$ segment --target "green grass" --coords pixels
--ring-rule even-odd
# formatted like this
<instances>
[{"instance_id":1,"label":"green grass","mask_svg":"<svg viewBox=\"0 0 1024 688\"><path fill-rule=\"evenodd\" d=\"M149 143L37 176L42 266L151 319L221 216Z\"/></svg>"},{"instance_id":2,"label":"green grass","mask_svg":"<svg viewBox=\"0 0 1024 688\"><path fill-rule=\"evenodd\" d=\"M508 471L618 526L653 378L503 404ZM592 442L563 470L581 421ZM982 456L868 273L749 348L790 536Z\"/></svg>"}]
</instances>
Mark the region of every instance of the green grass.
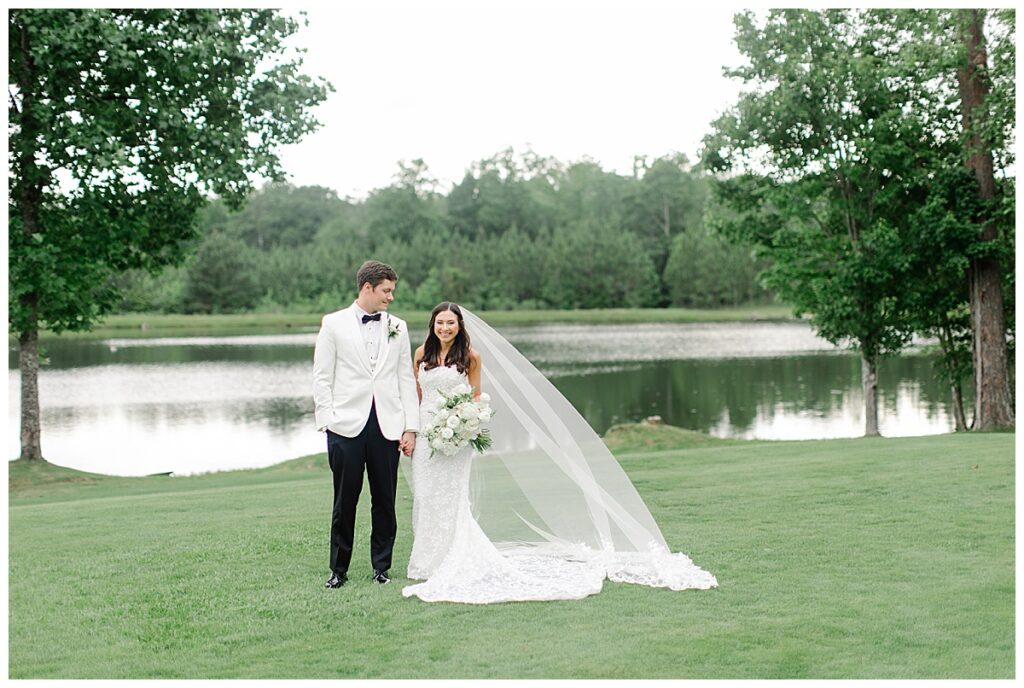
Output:
<instances>
[{"instance_id":1,"label":"green grass","mask_svg":"<svg viewBox=\"0 0 1024 688\"><path fill-rule=\"evenodd\" d=\"M319 327L322 313L244 313L209 315L145 314L111 315L90 332L64 332L60 337L138 337L283 333L312 330ZM793 320L792 308L781 303L716 309L625 309L488 311L480 314L493 326L552 323L671 323ZM406 310L399 307L391 309L396 315L413 323L425 326L429 319L429 311ZM44 336L55 336L49 332L44 332Z\"/></svg>"},{"instance_id":2,"label":"green grass","mask_svg":"<svg viewBox=\"0 0 1024 688\"><path fill-rule=\"evenodd\" d=\"M12 678L629 678L1014 678L1014 455L1012 434L961 434L916 438L781 442L689 442L684 449L621 454L621 460L675 550L685 551L720 581L716 590L679 592L606 582L603 593L580 601L486 605L430 604L400 596L410 545L410 498L403 482L399 489L400 530L392 586L378 587L368 580L368 492L364 490L350 584L339 590L324 590L331 491L325 456L307 457L266 469L187 477L107 478L18 461L9 465L9 673Z\"/></svg>"}]
</instances>

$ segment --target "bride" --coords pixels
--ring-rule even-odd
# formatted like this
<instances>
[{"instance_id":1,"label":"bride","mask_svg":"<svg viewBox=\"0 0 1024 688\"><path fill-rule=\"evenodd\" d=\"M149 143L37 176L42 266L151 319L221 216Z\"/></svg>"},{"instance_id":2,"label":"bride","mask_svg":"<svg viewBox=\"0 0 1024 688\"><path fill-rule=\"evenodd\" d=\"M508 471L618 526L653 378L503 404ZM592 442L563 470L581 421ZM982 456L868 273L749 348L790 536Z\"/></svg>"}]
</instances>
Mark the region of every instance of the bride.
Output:
<instances>
[{"instance_id":1,"label":"bride","mask_svg":"<svg viewBox=\"0 0 1024 688\"><path fill-rule=\"evenodd\" d=\"M433 309L425 343L414 352L414 367L420 398L421 427L428 427L441 392L460 384L470 385L477 400L486 389L495 413L489 429L494 445L481 456L469 445L451 457L434 451L424 439L417 441L406 476L413 493L413 545L408 567L408 578L423 581L403 588L403 596L425 600L483 604L510 601L577 599L600 592L604 579L677 589L718 587L714 576L698 567L684 554L671 552L642 499L605 445L568 401L500 335L472 313L446 301Z\"/></svg>"}]
</instances>

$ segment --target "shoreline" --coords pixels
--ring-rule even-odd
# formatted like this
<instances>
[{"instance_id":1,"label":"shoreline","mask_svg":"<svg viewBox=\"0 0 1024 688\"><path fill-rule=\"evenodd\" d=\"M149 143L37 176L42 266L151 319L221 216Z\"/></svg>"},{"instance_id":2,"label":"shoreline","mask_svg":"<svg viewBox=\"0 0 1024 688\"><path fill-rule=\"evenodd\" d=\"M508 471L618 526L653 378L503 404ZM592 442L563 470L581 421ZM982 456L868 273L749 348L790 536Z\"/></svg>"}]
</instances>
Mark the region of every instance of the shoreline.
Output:
<instances>
[{"instance_id":1,"label":"shoreline","mask_svg":"<svg viewBox=\"0 0 1024 688\"><path fill-rule=\"evenodd\" d=\"M287 459L263 467L223 469L188 474L162 473L127 475L96 473L52 463L48 460L29 461L19 458L8 461L9 496L19 496L24 490L37 496L48 487L57 487L59 492L103 484L123 488L133 485L165 486L173 483L194 485L208 481L232 483L235 479L287 479L321 471L326 454L321 452ZM720 449L727 452L731 448L757 445L776 446L788 443L804 447L817 443L824 445L863 441L904 443L931 442L940 437L950 438L986 435L1015 434L1011 431L945 433L894 437L847 437L808 439L753 439L721 438L667 424L651 425L639 422L614 425L601 439L619 462L629 462L638 458L696 450Z\"/></svg>"},{"instance_id":2,"label":"shoreline","mask_svg":"<svg viewBox=\"0 0 1024 688\"><path fill-rule=\"evenodd\" d=\"M93 339L113 337L146 338L172 335L181 336L248 334L277 334L317 330L323 313L281 313L193 314L132 313L111 315L90 331L55 334L49 330L40 330L40 339ZM664 309L624 309L482 311L478 314L494 326L557 323L599 324L737 322L788 322L801 320L792 315L792 307L780 304L711 309L668 308ZM410 323L425 322L429 319L429 311L395 308L391 312ZM18 341L12 334L10 341Z\"/></svg>"}]
</instances>

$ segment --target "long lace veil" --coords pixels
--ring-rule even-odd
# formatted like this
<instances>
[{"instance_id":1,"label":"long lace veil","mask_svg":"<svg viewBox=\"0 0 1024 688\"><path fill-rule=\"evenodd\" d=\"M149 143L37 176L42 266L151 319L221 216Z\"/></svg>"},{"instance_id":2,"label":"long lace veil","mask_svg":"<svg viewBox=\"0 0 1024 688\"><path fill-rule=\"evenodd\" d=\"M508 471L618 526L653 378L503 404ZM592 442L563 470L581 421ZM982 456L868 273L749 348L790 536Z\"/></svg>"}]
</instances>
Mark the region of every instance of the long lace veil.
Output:
<instances>
[{"instance_id":1,"label":"long lace veil","mask_svg":"<svg viewBox=\"0 0 1024 688\"><path fill-rule=\"evenodd\" d=\"M489 426L495 444L482 455L474 455L470 477L470 500L474 517L497 549L513 554L544 555L599 565L610 580L681 590L717 588L715 576L695 565L685 554L671 552L661 532L630 479L595 432L568 400L507 340L464 306L461 311L474 348L480 353L483 363L481 390L488 393L495 415ZM408 483L412 485L408 469L403 468Z\"/></svg>"},{"instance_id":2,"label":"long lace veil","mask_svg":"<svg viewBox=\"0 0 1024 688\"><path fill-rule=\"evenodd\" d=\"M465 323L475 349L481 354L483 363L482 389L489 394L495 414L490 424L493 447L482 455L474 456L471 477L471 501L475 518L488 537L500 550L528 550L564 558L594 560L605 568L608 579L676 589L717 587L716 577L696 566L684 553L671 553L659 528L631 481L596 433L563 395L506 339L469 310L462 308Z\"/></svg>"}]
</instances>

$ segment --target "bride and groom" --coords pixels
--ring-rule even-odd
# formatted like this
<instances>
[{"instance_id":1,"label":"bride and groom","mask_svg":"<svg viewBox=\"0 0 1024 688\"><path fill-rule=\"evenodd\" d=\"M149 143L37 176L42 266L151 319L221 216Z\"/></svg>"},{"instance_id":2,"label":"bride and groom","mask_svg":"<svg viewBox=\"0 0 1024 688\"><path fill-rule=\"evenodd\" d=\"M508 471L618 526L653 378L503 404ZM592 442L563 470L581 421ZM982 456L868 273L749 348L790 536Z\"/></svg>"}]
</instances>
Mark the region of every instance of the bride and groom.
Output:
<instances>
[{"instance_id":1,"label":"bride and groom","mask_svg":"<svg viewBox=\"0 0 1024 688\"><path fill-rule=\"evenodd\" d=\"M327 433L328 458L334 485L328 589L344 586L352 554L356 509L365 473L370 486L371 522L370 550L374 582L388 583L397 528L395 501L400 462L413 495L413 543L406 575L417 583L404 587L403 595L423 600L474 603L581 598L599 592L605 579L680 590L717 587L716 577L696 566L685 554L671 552L651 514L621 467L579 413L511 344L474 314L452 303L441 303L432 311L426 339L409 362L411 346L406 322L387 313L398 277L390 265L368 260L357 272L358 297L352 306L324 316L314 352L314 393L316 428ZM495 414L490 427L493 445L481 455L469 445L451 457L432 450L416 433L429 425L441 394L461 384L471 386L475 398L487 390Z\"/></svg>"}]
</instances>

